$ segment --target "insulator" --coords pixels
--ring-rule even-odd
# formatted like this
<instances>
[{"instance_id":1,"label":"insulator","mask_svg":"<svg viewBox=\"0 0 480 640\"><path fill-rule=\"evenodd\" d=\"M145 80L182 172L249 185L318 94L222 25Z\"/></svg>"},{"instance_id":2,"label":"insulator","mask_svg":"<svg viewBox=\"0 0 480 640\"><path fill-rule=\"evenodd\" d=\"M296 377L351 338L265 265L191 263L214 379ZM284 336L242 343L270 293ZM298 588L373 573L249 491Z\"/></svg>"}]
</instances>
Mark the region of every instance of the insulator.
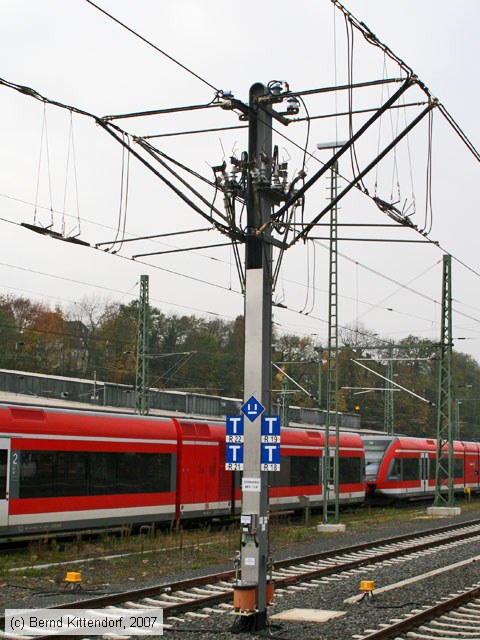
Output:
<instances>
[{"instance_id":1,"label":"insulator","mask_svg":"<svg viewBox=\"0 0 480 640\"><path fill-rule=\"evenodd\" d=\"M300 108L300 104L297 98L293 96L292 96L287 99L287 113L292 115L298 113Z\"/></svg>"},{"instance_id":2,"label":"insulator","mask_svg":"<svg viewBox=\"0 0 480 640\"><path fill-rule=\"evenodd\" d=\"M266 168L265 166L262 166L259 173L259 182L263 184L269 184L269 179L267 175Z\"/></svg>"},{"instance_id":3,"label":"insulator","mask_svg":"<svg viewBox=\"0 0 480 640\"><path fill-rule=\"evenodd\" d=\"M272 186L276 189L281 189L282 185L282 183L278 174L279 173L275 173L273 176L272 181Z\"/></svg>"}]
</instances>

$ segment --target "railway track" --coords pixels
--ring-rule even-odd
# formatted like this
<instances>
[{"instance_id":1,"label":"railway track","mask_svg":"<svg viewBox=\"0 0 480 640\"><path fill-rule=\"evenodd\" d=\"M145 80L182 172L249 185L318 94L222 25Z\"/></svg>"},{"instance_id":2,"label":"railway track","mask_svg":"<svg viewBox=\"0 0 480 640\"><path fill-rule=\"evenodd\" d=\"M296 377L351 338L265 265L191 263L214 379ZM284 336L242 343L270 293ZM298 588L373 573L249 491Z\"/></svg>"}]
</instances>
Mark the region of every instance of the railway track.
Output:
<instances>
[{"instance_id":1,"label":"railway track","mask_svg":"<svg viewBox=\"0 0 480 640\"><path fill-rule=\"evenodd\" d=\"M450 548L475 538L480 538L480 520L438 528L429 533L404 535L352 547L287 559L277 563L273 572L273 577L279 596L290 589L306 588L309 583L313 585L335 574L353 571L361 567L375 566L393 559L397 562L405 561L412 555L426 554L443 545ZM80 599L57 605L51 609L95 609L110 607L112 614L124 615L125 610L163 608L165 628L173 626L180 620L179 616L204 618L214 614L234 613L232 603L235 574L233 570L222 573L118 593ZM5 619L0 617L0 624L4 629ZM0 633L0 637L11 637Z\"/></svg>"},{"instance_id":2,"label":"railway track","mask_svg":"<svg viewBox=\"0 0 480 640\"><path fill-rule=\"evenodd\" d=\"M430 607L424 607L420 610L415 610L405 615L403 619L395 619L378 630L369 632L365 635L355 636L356 640L453 640L465 640L469 638L473 640L480 638L480 582L469 588L445 598Z\"/></svg>"}]
</instances>

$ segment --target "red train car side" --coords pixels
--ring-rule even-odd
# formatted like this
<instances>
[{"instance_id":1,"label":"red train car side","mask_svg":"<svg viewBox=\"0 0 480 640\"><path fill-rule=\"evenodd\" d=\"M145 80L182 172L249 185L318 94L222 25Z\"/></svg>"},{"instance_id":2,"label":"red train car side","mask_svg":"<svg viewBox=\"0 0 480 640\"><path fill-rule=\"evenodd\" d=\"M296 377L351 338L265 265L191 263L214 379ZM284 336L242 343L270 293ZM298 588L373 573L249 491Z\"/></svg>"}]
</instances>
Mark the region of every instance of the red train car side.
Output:
<instances>
[{"instance_id":1,"label":"red train car side","mask_svg":"<svg viewBox=\"0 0 480 640\"><path fill-rule=\"evenodd\" d=\"M240 490L235 491L235 474L225 470L225 425L171 418L143 417L122 414L0 405L0 535L100 527L124 524L228 515L240 510ZM284 429L282 433L282 471L269 473L271 509L300 508L305 497L313 507L322 504L322 461L325 451L324 434L312 429ZM352 503L362 501L365 493L363 478L363 445L359 436L342 433L340 443L340 501Z\"/></svg>"},{"instance_id":2,"label":"red train car side","mask_svg":"<svg viewBox=\"0 0 480 640\"><path fill-rule=\"evenodd\" d=\"M436 481L435 476L436 472L437 440L428 438L372 436L363 438L365 448L367 493L370 498L379 497L394 499L407 499L420 498L434 495ZM453 471L455 491L462 491L467 487L474 491L479 489L479 477L480 447L478 443L455 441L454 446Z\"/></svg>"},{"instance_id":3,"label":"red train car side","mask_svg":"<svg viewBox=\"0 0 480 640\"><path fill-rule=\"evenodd\" d=\"M231 513L233 494L233 483L232 472L225 471L225 426L218 424L211 424L174 419L178 432L177 487L177 501L176 518L210 517L217 515L226 515Z\"/></svg>"},{"instance_id":4,"label":"red train car side","mask_svg":"<svg viewBox=\"0 0 480 640\"><path fill-rule=\"evenodd\" d=\"M0 533L9 533L85 527L122 523L175 518L176 506L176 482L177 428L171 420L151 420L122 415L86 413L2 406L0 412L0 485Z\"/></svg>"},{"instance_id":5,"label":"red train car side","mask_svg":"<svg viewBox=\"0 0 480 640\"><path fill-rule=\"evenodd\" d=\"M310 506L314 507L323 505L323 483L322 466L325 453L325 436L323 431L287 428L282 430L281 457L280 471L269 473L269 505L271 510L290 509L299 509L307 500ZM339 499L341 503L355 504L363 502L365 497L364 466L364 452L362 438L357 434L342 433L340 437L339 458ZM241 490L237 487L235 498L236 511L240 510ZM330 437L330 456L334 455L335 437ZM333 474L334 464L333 458L330 467Z\"/></svg>"}]
</instances>

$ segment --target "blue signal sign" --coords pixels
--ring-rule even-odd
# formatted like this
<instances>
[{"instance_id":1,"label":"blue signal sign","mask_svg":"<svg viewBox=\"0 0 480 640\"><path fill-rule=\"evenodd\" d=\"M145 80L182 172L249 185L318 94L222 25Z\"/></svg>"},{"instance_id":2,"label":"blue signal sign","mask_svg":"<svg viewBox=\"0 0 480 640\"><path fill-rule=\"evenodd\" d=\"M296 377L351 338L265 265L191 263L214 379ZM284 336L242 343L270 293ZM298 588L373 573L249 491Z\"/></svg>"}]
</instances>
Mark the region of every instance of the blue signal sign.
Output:
<instances>
[{"instance_id":1,"label":"blue signal sign","mask_svg":"<svg viewBox=\"0 0 480 640\"><path fill-rule=\"evenodd\" d=\"M280 443L261 443L261 471L280 471Z\"/></svg>"},{"instance_id":2,"label":"blue signal sign","mask_svg":"<svg viewBox=\"0 0 480 640\"><path fill-rule=\"evenodd\" d=\"M245 403L241 408L242 413L252 422L262 414L265 410L262 404L252 395L251 398L245 402Z\"/></svg>"},{"instance_id":3,"label":"blue signal sign","mask_svg":"<svg viewBox=\"0 0 480 640\"><path fill-rule=\"evenodd\" d=\"M244 443L244 416L226 416L226 443Z\"/></svg>"},{"instance_id":4,"label":"blue signal sign","mask_svg":"<svg viewBox=\"0 0 480 640\"><path fill-rule=\"evenodd\" d=\"M261 423L261 443L279 443L280 439L281 423L279 415L273 415L271 416L262 416Z\"/></svg>"},{"instance_id":5,"label":"blue signal sign","mask_svg":"<svg viewBox=\"0 0 480 640\"><path fill-rule=\"evenodd\" d=\"M226 442L226 458L225 469L234 471L239 470L243 470L244 452L244 448L243 443L232 443Z\"/></svg>"}]
</instances>

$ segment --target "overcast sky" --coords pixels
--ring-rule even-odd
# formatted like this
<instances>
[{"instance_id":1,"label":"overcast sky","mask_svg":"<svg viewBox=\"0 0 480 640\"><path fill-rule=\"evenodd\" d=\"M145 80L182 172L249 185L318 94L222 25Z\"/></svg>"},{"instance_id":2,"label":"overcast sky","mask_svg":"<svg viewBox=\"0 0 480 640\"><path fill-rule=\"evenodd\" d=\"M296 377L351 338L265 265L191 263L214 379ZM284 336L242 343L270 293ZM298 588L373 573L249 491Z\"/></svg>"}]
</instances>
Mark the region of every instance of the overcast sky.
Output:
<instances>
[{"instance_id":1,"label":"overcast sky","mask_svg":"<svg viewBox=\"0 0 480 640\"><path fill-rule=\"evenodd\" d=\"M144 264L129 260L133 254L226 242L216 231L125 244L115 256L93 248L75 246L38 235L17 225L22 222L46 227L78 237L93 245L117 238L123 172L125 193L127 169L121 146L91 120L42 103L0 86L0 155L1 293L23 294L69 309L84 297L126 302L137 296L140 274L150 273L151 303L164 311L230 319L243 312L243 301L231 249L227 247L142 258ZM99 0L100 5L192 70L217 89L233 91L237 97L246 101L251 83L285 79L293 90L318 88L347 82L346 30L343 18L329 0L225 3L217 0L162 2L151 0ZM44 96L101 115L211 102L215 90L190 75L82 0L0 0L0 78L34 88ZM339 236L355 239L339 243L339 325L357 325L396 341L411 334L438 341L443 251L431 244L370 242L366 239L422 240L421 236L407 229L340 227ZM450 112L478 149L478 74L480 5L474 0L368 0L345 0L346 7L409 65ZM429 237L453 255L454 337L455 347L480 359L480 326L477 188L480 166L436 111L433 124L433 221ZM299 243L286 254L274 298L288 309L274 308L278 330L327 339L328 242L320 240L318 245ZM130 159L125 230L128 237L192 230L209 226L134 159ZM428 123L426 119L384 164L365 180L370 193L398 204L420 228L424 226L427 165ZM212 166L246 149L246 129L154 139L152 143L211 180ZM218 109L119 121L130 134L145 135L242 124L234 113ZM399 76L398 70L356 32L354 43L354 82ZM386 115L357 148L362 167L413 117L409 109ZM309 177L329 153L316 151L317 142L348 138L347 120L313 120L306 150L316 156L306 163ZM282 159L289 160L289 178L293 179L301 167L307 131L304 121L280 130L289 140L274 134ZM338 221L383 224L392 222L365 196L355 191L342 202ZM346 94L305 98L311 117L346 108ZM309 221L328 199L327 181L322 181L306 196L305 219ZM354 92L354 107L378 106L394 88ZM345 156L340 165L341 175L351 176L350 160ZM201 188L209 202L214 196L212 188ZM422 92L412 92L411 100L424 99ZM327 228L319 228L315 236L326 236ZM366 117L354 119L356 129Z\"/></svg>"}]
</instances>

